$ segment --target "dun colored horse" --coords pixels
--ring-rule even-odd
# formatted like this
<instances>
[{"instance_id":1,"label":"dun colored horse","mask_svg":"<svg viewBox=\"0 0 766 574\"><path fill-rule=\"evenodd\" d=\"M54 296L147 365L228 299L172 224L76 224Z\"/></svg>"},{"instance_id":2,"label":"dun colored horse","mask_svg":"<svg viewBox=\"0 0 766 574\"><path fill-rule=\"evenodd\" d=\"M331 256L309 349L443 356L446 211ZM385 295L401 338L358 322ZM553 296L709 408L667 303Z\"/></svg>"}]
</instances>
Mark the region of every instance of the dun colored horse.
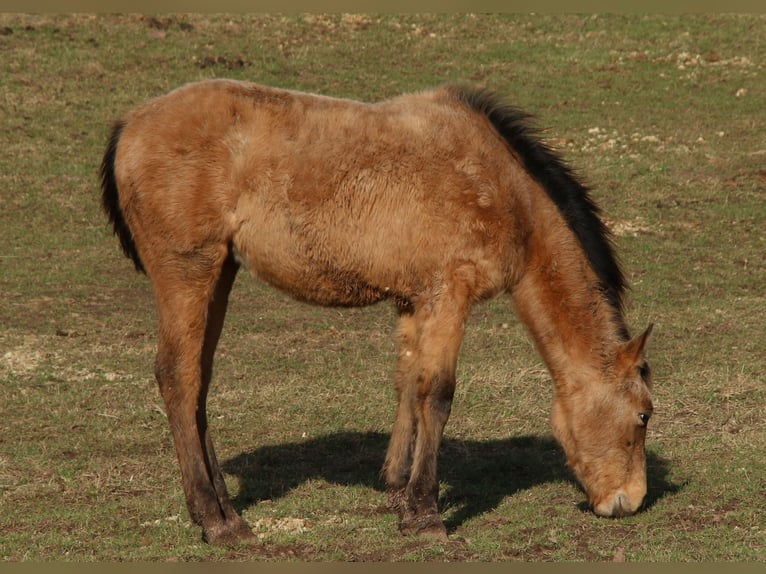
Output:
<instances>
[{"instance_id":1,"label":"dun colored horse","mask_svg":"<svg viewBox=\"0 0 766 574\"><path fill-rule=\"evenodd\" d=\"M624 281L609 234L585 185L539 137L528 116L488 90L451 85L371 104L214 79L184 86L134 109L114 125L101 168L104 207L125 252L152 281L159 313L159 336L155 372L173 434L189 513L210 543L227 543L252 537L251 529L232 507L215 453L205 412L215 350L223 326L228 297L239 266L298 299L320 305L363 306L390 299L399 312L396 416L383 468L390 508L398 513L400 531L444 538L447 534L438 511L437 454L452 404L458 353L471 306L506 290L555 380L552 428L596 515L620 517L638 511L646 492L645 435L652 409L650 373L644 353L652 328L630 340L623 316Z\"/></svg>"}]
</instances>

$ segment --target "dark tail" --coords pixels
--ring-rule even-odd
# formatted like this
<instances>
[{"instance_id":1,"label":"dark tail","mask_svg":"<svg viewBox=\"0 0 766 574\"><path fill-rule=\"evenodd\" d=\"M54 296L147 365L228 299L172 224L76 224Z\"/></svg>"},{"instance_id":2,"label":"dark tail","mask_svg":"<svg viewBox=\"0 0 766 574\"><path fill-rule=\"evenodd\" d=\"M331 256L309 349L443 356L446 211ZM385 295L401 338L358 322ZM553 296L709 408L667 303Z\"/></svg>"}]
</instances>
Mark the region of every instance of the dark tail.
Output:
<instances>
[{"instance_id":1,"label":"dark tail","mask_svg":"<svg viewBox=\"0 0 766 574\"><path fill-rule=\"evenodd\" d=\"M114 126L106 148L100 170L102 193L102 206L110 222L113 226L114 232L119 238L123 252L133 261L137 271L146 273L142 262L135 244L133 236L126 222L121 208L119 204L119 192L115 177L115 164L117 148L121 134L125 124L118 121Z\"/></svg>"}]
</instances>

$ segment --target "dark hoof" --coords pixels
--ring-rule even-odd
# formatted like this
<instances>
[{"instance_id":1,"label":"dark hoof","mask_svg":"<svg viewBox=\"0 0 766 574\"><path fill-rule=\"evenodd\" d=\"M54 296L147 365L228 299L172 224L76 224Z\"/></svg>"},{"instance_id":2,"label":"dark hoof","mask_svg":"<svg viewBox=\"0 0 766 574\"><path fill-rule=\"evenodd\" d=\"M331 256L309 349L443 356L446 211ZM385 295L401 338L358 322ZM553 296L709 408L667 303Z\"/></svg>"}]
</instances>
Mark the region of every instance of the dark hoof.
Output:
<instances>
[{"instance_id":1,"label":"dark hoof","mask_svg":"<svg viewBox=\"0 0 766 574\"><path fill-rule=\"evenodd\" d=\"M243 519L239 518L236 520L229 520L215 524L203 529L203 540L210 544L218 546L236 546L242 543L249 543L255 541L256 537L249 525Z\"/></svg>"},{"instance_id":2,"label":"dark hoof","mask_svg":"<svg viewBox=\"0 0 766 574\"><path fill-rule=\"evenodd\" d=\"M400 519L399 528L400 532L405 535L413 535L421 537L433 539L447 543L448 539L446 529L439 514L429 514L422 516L413 516Z\"/></svg>"},{"instance_id":3,"label":"dark hoof","mask_svg":"<svg viewBox=\"0 0 766 574\"><path fill-rule=\"evenodd\" d=\"M449 540L446 529L441 522L437 525L435 525L420 529L415 534L420 537L425 538L432 539L441 542L447 543Z\"/></svg>"}]
</instances>

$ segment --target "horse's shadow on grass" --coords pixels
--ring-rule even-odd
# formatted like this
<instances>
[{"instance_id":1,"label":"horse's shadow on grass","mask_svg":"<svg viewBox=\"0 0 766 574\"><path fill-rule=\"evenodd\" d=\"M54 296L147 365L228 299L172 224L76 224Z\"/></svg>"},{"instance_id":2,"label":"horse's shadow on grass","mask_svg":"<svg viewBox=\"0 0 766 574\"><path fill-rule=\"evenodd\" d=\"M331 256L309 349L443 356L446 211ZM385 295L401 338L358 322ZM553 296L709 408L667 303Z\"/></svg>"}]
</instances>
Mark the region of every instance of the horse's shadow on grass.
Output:
<instances>
[{"instance_id":1,"label":"horse's shadow on grass","mask_svg":"<svg viewBox=\"0 0 766 574\"><path fill-rule=\"evenodd\" d=\"M474 441L444 438L440 452L439 471L440 480L449 487L440 499L441 511L448 507L454 510L445 524L450 532L468 520L496 508L504 498L520 491L551 482L577 482L566 465L562 450L552 437L522 436L499 440ZM239 478L240 490L233 502L239 512L261 500L281 498L294 488L311 479L320 479L339 485L361 485L381 491L386 489L380 471L390 435L381 433L340 432L301 442L262 447L227 460L222 467L224 471ZM656 454L647 452L647 461L649 489L643 506L648 509L665 496L678 492L684 486L668 482L669 462ZM580 509L587 510L587 503L581 502Z\"/></svg>"}]
</instances>

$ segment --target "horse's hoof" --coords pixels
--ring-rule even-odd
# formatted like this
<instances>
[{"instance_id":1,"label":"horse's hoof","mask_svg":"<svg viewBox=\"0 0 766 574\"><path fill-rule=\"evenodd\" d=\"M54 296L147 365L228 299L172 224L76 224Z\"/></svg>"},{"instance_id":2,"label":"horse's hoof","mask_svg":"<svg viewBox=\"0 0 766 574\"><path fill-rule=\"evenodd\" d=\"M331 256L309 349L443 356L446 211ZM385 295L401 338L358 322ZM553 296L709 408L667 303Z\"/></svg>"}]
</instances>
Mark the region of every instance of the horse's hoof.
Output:
<instances>
[{"instance_id":1,"label":"horse's hoof","mask_svg":"<svg viewBox=\"0 0 766 574\"><path fill-rule=\"evenodd\" d=\"M232 547L245 543L245 544L254 542L256 537L247 522L240 518L239 520L226 521L218 523L203 529L203 540L211 545Z\"/></svg>"},{"instance_id":2,"label":"horse's hoof","mask_svg":"<svg viewBox=\"0 0 766 574\"><path fill-rule=\"evenodd\" d=\"M410 535L428 538L447 543L448 539L446 529L439 514L430 514L423 516L415 516L400 520L399 527L400 532L405 535Z\"/></svg>"},{"instance_id":3,"label":"horse's hoof","mask_svg":"<svg viewBox=\"0 0 766 574\"><path fill-rule=\"evenodd\" d=\"M448 537L446 529L443 524L439 524L420 529L415 534L420 537L431 539L441 542L448 542Z\"/></svg>"}]
</instances>

